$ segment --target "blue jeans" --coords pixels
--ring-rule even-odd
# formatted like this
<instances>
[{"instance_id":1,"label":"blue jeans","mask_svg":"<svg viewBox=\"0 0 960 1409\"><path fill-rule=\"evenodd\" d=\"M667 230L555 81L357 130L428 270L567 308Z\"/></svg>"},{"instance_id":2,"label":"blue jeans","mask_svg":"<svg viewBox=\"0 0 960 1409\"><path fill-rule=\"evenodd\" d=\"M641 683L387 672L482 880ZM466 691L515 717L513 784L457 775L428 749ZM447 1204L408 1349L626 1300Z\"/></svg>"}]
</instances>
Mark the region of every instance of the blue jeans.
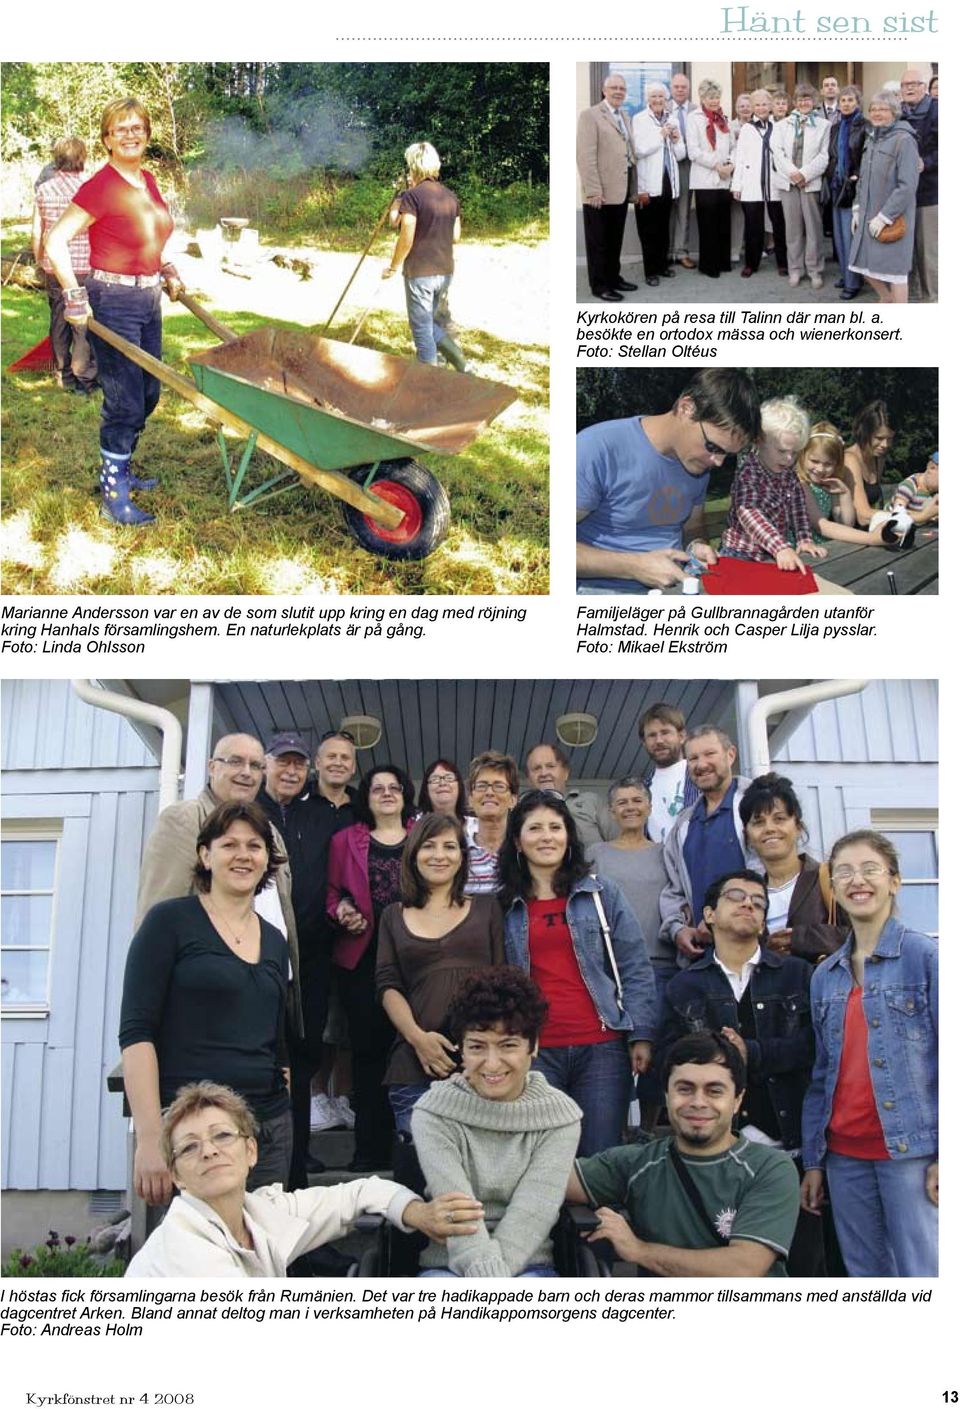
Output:
<instances>
[{"instance_id":1,"label":"blue jeans","mask_svg":"<svg viewBox=\"0 0 960 1409\"><path fill-rule=\"evenodd\" d=\"M540 1277L558 1277L559 1275L554 1268L544 1265L533 1265L516 1275L521 1278ZM442 1268L423 1269L417 1275L421 1278L459 1278L461 1274Z\"/></svg>"},{"instance_id":2,"label":"blue jeans","mask_svg":"<svg viewBox=\"0 0 960 1409\"><path fill-rule=\"evenodd\" d=\"M101 448L115 456L128 457L132 454L146 421L159 402L160 384L157 378L143 370L110 344L91 334L103 393L100 440ZM87 285L93 318L158 359L161 355L161 287L143 288L103 283L91 278Z\"/></svg>"},{"instance_id":3,"label":"blue jeans","mask_svg":"<svg viewBox=\"0 0 960 1409\"><path fill-rule=\"evenodd\" d=\"M938 1275L938 1209L927 1197L925 1186L926 1171L932 1160L928 1157L873 1161L826 1153L825 1171L838 1241L849 1276L881 1276L930 1277Z\"/></svg>"},{"instance_id":4,"label":"blue jeans","mask_svg":"<svg viewBox=\"0 0 960 1409\"><path fill-rule=\"evenodd\" d=\"M853 273L848 269L852 237L851 229L852 215L852 207L835 207L833 211L833 231L838 260L844 280L844 289L849 290L859 290L864 283L861 275Z\"/></svg>"},{"instance_id":5,"label":"blue jeans","mask_svg":"<svg viewBox=\"0 0 960 1409\"><path fill-rule=\"evenodd\" d=\"M449 322L449 311L447 297L452 275L431 275L405 278L405 292L408 320L419 361L433 365L437 360L437 344L447 334Z\"/></svg>"},{"instance_id":6,"label":"blue jeans","mask_svg":"<svg viewBox=\"0 0 960 1409\"><path fill-rule=\"evenodd\" d=\"M388 1086L388 1097L393 1114L397 1132L412 1135L411 1118L414 1105L430 1088L430 1080L416 1083L393 1083Z\"/></svg>"},{"instance_id":7,"label":"blue jeans","mask_svg":"<svg viewBox=\"0 0 960 1409\"><path fill-rule=\"evenodd\" d=\"M563 1091L577 1102L583 1112L578 1156L588 1156L621 1144L632 1080L630 1062L621 1039L580 1046L541 1048L533 1064L554 1087Z\"/></svg>"}]
</instances>

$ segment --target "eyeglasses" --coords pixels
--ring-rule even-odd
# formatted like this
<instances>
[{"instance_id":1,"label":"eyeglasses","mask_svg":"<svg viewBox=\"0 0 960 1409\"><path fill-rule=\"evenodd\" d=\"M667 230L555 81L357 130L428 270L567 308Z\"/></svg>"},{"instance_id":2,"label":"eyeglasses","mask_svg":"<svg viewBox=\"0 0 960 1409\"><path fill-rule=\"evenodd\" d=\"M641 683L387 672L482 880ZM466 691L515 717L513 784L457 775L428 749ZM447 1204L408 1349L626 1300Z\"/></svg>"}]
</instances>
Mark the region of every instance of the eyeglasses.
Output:
<instances>
[{"instance_id":1,"label":"eyeglasses","mask_svg":"<svg viewBox=\"0 0 960 1409\"><path fill-rule=\"evenodd\" d=\"M402 795L403 791L402 785L397 784L392 785L379 785L370 789L370 796L397 795Z\"/></svg>"},{"instance_id":2,"label":"eyeglasses","mask_svg":"<svg viewBox=\"0 0 960 1409\"><path fill-rule=\"evenodd\" d=\"M211 761L219 763L232 770L245 769L252 773L262 773L266 767L263 760L245 758L241 756L232 755L226 758L214 755Z\"/></svg>"},{"instance_id":3,"label":"eyeglasses","mask_svg":"<svg viewBox=\"0 0 960 1409\"><path fill-rule=\"evenodd\" d=\"M473 791L480 793L484 793L489 792L498 795L507 795L510 791L510 787L506 782L500 781L485 781L477 780L473 785Z\"/></svg>"},{"instance_id":4,"label":"eyeglasses","mask_svg":"<svg viewBox=\"0 0 960 1409\"><path fill-rule=\"evenodd\" d=\"M708 439L703 429L703 424L700 420L696 422L701 431L705 449L712 459L716 459L723 460L735 452L719 445Z\"/></svg>"},{"instance_id":5,"label":"eyeglasses","mask_svg":"<svg viewBox=\"0 0 960 1409\"><path fill-rule=\"evenodd\" d=\"M237 1140L243 1138L240 1132L235 1130L217 1130L204 1139L190 1139L173 1152L173 1161L185 1160L189 1162L195 1162L201 1156L204 1144L208 1143L213 1147L215 1152L226 1152L231 1149Z\"/></svg>"},{"instance_id":6,"label":"eyeglasses","mask_svg":"<svg viewBox=\"0 0 960 1409\"><path fill-rule=\"evenodd\" d=\"M865 880L872 881L885 874L893 874L889 869L878 862L868 862L858 867L842 864L834 869L831 874L831 878L834 882L843 883L851 880L858 875Z\"/></svg>"},{"instance_id":7,"label":"eyeglasses","mask_svg":"<svg viewBox=\"0 0 960 1409\"><path fill-rule=\"evenodd\" d=\"M127 126L112 128L109 135L120 138L128 137L133 138L140 138L146 136L146 127L142 124L135 124Z\"/></svg>"},{"instance_id":8,"label":"eyeglasses","mask_svg":"<svg viewBox=\"0 0 960 1409\"><path fill-rule=\"evenodd\" d=\"M434 772L427 782L437 784L452 784L458 781L455 774L447 772L442 773L438 772Z\"/></svg>"},{"instance_id":9,"label":"eyeglasses","mask_svg":"<svg viewBox=\"0 0 960 1409\"><path fill-rule=\"evenodd\" d=\"M739 887L725 889L721 892L719 898L729 900L735 904L740 904L747 900L759 914L765 914L768 907L768 902L765 896L749 893Z\"/></svg>"},{"instance_id":10,"label":"eyeglasses","mask_svg":"<svg viewBox=\"0 0 960 1409\"><path fill-rule=\"evenodd\" d=\"M337 738L342 739L355 746L355 738L349 731L343 730L328 730L321 735L319 742L321 744L332 738Z\"/></svg>"}]
</instances>

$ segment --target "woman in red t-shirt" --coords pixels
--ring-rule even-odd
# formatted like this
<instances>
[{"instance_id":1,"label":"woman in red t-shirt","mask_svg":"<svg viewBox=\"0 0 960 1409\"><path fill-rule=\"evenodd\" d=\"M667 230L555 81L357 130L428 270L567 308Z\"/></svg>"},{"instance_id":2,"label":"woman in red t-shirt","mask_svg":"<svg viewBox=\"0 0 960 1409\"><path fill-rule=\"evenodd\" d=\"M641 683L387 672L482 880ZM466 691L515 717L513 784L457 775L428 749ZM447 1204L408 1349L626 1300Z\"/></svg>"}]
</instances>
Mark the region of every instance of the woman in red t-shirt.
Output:
<instances>
[{"instance_id":1,"label":"woman in red t-shirt","mask_svg":"<svg viewBox=\"0 0 960 1409\"><path fill-rule=\"evenodd\" d=\"M573 1098L583 1111L579 1153L585 1156L621 1143L633 1072L638 1075L650 1067L659 1011L649 955L637 919L615 882L590 874L574 820L562 799L548 790L527 793L511 813L499 858L500 897L504 910L504 945L507 961L531 974L549 1004L536 1064L550 1083Z\"/></svg>"},{"instance_id":2,"label":"woman in red t-shirt","mask_svg":"<svg viewBox=\"0 0 960 1409\"><path fill-rule=\"evenodd\" d=\"M153 175L141 167L151 131L150 117L138 99L127 98L108 103L101 118L101 139L110 159L79 190L47 238L47 254L63 290L66 320L82 327L90 316L156 358L161 358L161 283L174 300L184 288L175 266L163 256L174 225ZM138 525L153 522L153 518L130 499L130 490L154 488L156 479L140 479L131 473L131 457L146 421L159 402L160 382L104 340L92 335L103 393L100 440L101 460L99 475L104 515L121 524ZM90 232L91 270L85 286L79 284L70 260L69 241L84 231Z\"/></svg>"}]
</instances>

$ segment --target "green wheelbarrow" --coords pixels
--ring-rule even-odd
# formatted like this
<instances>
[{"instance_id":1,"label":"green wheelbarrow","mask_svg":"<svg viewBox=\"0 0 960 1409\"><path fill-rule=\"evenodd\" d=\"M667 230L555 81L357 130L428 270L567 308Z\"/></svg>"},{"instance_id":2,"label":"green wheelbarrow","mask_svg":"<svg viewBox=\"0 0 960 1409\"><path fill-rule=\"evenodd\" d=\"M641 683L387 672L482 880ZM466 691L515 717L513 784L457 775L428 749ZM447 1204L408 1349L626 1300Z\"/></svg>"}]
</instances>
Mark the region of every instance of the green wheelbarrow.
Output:
<instances>
[{"instance_id":1,"label":"green wheelbarrow","mask_svg":"<svg viewBox=\"0 0 960 1409\"><path fill-rule=\"evenodd\" d=\"M87 327L196 406L215 423L232 511L305 483L325 490L340 499L347 528L362 547L387 559L406 560L425 558L443 540L449 525L449 500L437 478L414 458L416 451L453 456L471 444L482 428L516 399L516 391L505 385L294 330L265 326L239 337L186 294L180 300L223 340L222 344L189 358L193 382L91 318ZM241 493L255 447L279 461L284 468L263 483ZM223 429L228 428L247 438L236 468L232 464Z\"/></svg>"}]
</instances>

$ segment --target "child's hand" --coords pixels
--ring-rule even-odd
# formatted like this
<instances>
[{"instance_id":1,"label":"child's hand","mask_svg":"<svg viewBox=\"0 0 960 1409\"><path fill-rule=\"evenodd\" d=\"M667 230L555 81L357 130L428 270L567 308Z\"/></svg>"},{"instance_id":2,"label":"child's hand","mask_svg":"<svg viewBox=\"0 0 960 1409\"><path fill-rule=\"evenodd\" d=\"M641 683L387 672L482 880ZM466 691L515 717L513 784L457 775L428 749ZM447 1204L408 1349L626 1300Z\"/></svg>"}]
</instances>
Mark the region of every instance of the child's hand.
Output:
<instances>
[{"instance_id":1,"label":"child's hand","mask_svg":"<svg viewBox=\"0 0 960 1409\"><path fill-rule=\"evenodd\" d=\"M818 486L823 488L832 495L838 495L849 494L849 488L843 480L837 477L828 477L818 482Z\"/></svg>"},{"instance_id":2,"label":"child's hand","mask_svg":"<svg viewBox=\"0 0 960 1409\"><path fill-rule=\"evenodd\" d=\"M797 571L805 575L807 570L795 550L789 547L785 547L776 553L775 560L778 568L782 571Z\"/></svg>"},{"instance_id":3,"label":"child's hand","mask_svg":"<svg viewBox=\"0 0 960 1409\"><path fill-rule=\"evenodd\" d=\"M815 559L825 558L827 555L827 548L822 545L817 545L810 540L804 539L798 540L797 551Z\"/></svg>"}]
</instances>

